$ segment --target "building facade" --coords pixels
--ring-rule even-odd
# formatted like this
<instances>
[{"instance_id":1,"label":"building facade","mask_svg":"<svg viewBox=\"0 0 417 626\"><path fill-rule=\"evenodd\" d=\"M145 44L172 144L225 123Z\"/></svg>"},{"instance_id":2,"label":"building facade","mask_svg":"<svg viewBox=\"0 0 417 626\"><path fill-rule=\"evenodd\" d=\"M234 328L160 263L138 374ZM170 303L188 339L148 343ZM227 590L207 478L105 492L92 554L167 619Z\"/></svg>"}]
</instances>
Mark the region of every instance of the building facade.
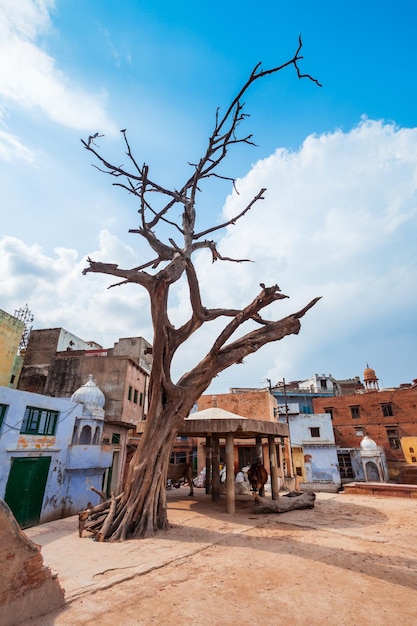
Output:
<instances>
[{"instance_id":1,"label":"building facade","mask_svg":"<svg viewBox=\"0 0 417 626\"><path fill-rule=\"evenodd\" d=\"M329 414L293 414L287 417L280 415L279 422L288 423L290 435L294 471L299 480L300 488L318 491L337 491L341 484L337 452L331 420Z\"/></svg>"},{"instance_id":2,"label":"building facade","mask_svg":"<svg viewBox=\"0 0 417 626\"><path fill-rule=\"evenodd\" d=\"M53 397L70 397L91 375L105 397L105 419L102 440L103 444L111 445L113 458L107 477L105 488L106 493L122 491L126 474L126 465L145 422L147 413L147 389L152 360L151 344L141 337L123 338L116 342L112 348L103 348L94 342L86 342L61 328L32 331L30 337L18 385L19 389L43 394Z\"/></svg>"},{"instance_id":3,"label":"building facade","mask_svg":"<svg viewBox=\"0 0 417 626\"><path fill-rule=\"evenodd\" d=\"M342 477L345 480L365 480L360 457L360 443L364 436L371 438L384 453L389 473L389 479L401 482L404 471L413 473L412 467L417 468L417 379L410 384L404 384L398 388L380 389L375 371L371 368L366 368L364 374L364 389L351 395L314 398L313 403L316 412L330 414L337 446Z\"/></svg>"},{"instance_id":4,"label":"building facade","mask_svg":"<svg viewBox=\"0 0 417 626\"><path fill-rule=\"evenodd\" d=\"M54 398L38 394L0 387L0 497L7 502L21 526L26 527L75 514L86 507L88 503L98 504L100 500L98 493L102 491L105 474L112 465L112 446L101 443L104 424L104 396L92 381L88 390L93 392L93 400L89 402L85 393L83 402L64 398Z\"/></svg>"}]
</instances>

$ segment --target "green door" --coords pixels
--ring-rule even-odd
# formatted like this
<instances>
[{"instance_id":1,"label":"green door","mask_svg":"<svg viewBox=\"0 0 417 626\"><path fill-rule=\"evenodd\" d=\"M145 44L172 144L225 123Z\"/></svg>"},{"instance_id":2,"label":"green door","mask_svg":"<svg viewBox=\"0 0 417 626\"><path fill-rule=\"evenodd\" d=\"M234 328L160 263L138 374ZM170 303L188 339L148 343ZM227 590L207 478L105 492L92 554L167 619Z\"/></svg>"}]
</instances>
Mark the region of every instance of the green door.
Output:
<instances>
[{"instance_id":1,"label":"green door","mask_svg":"<svg viewBox=\"0 0 417 626\"><path fill-rule=\"evenodd\" d=\"M22 528L26 528L34 525L39 522L47 479L51 457L30 458L12 458L12 463L6 488L5 499L16 519Z\"/></svg>"}]
</instances>

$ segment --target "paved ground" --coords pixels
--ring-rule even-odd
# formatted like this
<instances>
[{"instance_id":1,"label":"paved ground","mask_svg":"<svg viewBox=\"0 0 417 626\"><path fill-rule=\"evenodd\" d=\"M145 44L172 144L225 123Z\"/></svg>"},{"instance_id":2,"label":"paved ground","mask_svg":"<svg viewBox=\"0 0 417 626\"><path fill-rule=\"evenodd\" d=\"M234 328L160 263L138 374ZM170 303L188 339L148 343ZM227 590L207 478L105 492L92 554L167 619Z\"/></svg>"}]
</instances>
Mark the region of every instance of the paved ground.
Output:
<instances>
[{"instance_id":1,"label":"paved ground","mask_svg":"<svg viewBox=\"0 0 417 626\"><path fill-rule=\"evenodd\" d=\"M109 625L120 626L184 623L208 626L248 626L258 622L263 625L310 626L417 625L417 499L318 493L315 509L282 514L256 515L251 499L238 496L236 516L225 513L225 499L214 505L201 489L194 498L187 497L188 489L182 488L168 493L169 515L173 528L152 538L115 544L97 543L88 538L79 539L76 516L26 530L31 539L41 545L45 563L57 574L66 594L67 606L60 612L25 623L40 626Z\"/></svg>"}]
</instances>

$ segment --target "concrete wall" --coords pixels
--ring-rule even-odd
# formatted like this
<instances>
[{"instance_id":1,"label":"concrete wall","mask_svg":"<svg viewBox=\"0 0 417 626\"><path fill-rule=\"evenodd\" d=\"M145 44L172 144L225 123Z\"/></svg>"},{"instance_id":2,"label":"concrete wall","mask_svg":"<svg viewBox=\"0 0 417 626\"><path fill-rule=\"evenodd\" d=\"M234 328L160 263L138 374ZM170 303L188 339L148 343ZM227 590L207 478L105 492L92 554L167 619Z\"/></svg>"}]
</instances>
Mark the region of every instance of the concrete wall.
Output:
<instances>
[{"instance_id":1,"label":"concrete wall","mask_svg":"<svg viewBox=\"0 0 417 626\"><path fill-rule=\"evenodd\" d=\"M304 454L306 481L308 483L332 483L338 486L341 482L337 456L337 452L335 447L321 447L304 445Z\"/></svg>"},{"instance_id":2,"label":"concrete wall","mask_svg":"<svg viewBox=\"0 0 417 626\"><path fill-rule=\"evenodd\" d=\"M301 480L310 488L319 488L320 484L328 483L337 487L341 482L336 448L330 414L300 414L289 418L289 425L291 446L295 449L294 460L294 469L301 466L302 470ZM319 429L319 437L312 436L311 429ZM299 453L302 448L303 460Z\"/></svg>"},{"instance_id":3,"label":"concrete wall","mask_svg":"<svg viewBox=\"0 0 417 626\"><path fill-rule=\"evenodd\" d=\"M291 444L295 446L299 446L307 444L326 444L335 445L334 435L330 416L327 414L300 414L295 416L290 416L289 420L289 424ZM320 437L313 437L310 428L319 428ZM282 417L279 422L283 422Z\"/></svg>"}]
</instances>

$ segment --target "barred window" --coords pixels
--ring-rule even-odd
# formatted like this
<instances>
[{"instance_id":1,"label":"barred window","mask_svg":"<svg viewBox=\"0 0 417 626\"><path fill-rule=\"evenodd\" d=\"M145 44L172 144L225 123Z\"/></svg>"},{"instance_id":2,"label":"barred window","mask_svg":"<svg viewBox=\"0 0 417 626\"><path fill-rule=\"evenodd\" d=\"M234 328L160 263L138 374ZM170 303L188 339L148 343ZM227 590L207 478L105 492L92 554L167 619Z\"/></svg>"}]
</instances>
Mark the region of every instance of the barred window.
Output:
<instances>
[{"instance_id":1,"label":"barred window","mask_svg":"<svg viewBox=\"0 0 417 626\"><path fill-rule=\"evenodd\" d=\"M47 409L33 407L27 406L25 412L20 432L23 434L30 434L49 435L51 436L55 434L59 415L59 412Z\"/></svg>"},{"instance_id":2,"label":"barred window","mask_svg":"<svg viewBox=\"0 0 417 626\"><path fill-rule=\"evenodd\" d=\"M394 449L400 449L401 445L398 430L397 428L393 428L387 427L389 428L386 428L387 435L390 447Z\"/></svg>"},{"instance_id":3,"label":"barred window","mask_svg":"<svg viewBox=\"0 0 417 626\"><path fill-rule=\"evenodd\" d=\"M385 417L389 417L393 416L393 410L392 405L391 403L381 404L383 415Z\"/></svg>"}]
</instances>

